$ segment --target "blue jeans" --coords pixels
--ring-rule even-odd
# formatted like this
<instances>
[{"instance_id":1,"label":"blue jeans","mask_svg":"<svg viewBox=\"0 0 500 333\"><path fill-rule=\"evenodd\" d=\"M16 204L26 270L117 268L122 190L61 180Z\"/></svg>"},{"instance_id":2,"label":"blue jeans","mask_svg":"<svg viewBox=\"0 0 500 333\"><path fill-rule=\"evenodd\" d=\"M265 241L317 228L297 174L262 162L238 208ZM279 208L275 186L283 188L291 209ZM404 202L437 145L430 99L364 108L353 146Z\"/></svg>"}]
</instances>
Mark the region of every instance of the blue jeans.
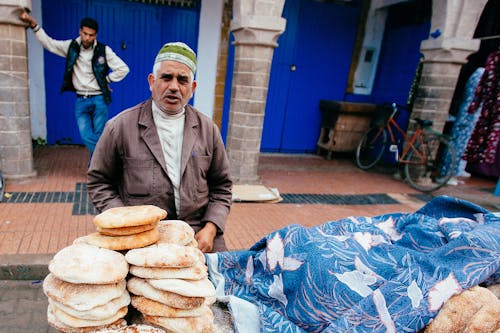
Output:
<instances>
[{"instance_id":1,"label":"blue jeans","mask_svg":"<svg viewBox=\"0 0 500 333\"><path fill-rule=\"evenodd\" d=\"M80 134L84 144L89 150L92 155L96 144L104 128L105 123L108 119L108 107L104 100L103 95L95 95L97 96L79 97L78 95L75 104L75 115Z\"/></svg>"}]
</instances>

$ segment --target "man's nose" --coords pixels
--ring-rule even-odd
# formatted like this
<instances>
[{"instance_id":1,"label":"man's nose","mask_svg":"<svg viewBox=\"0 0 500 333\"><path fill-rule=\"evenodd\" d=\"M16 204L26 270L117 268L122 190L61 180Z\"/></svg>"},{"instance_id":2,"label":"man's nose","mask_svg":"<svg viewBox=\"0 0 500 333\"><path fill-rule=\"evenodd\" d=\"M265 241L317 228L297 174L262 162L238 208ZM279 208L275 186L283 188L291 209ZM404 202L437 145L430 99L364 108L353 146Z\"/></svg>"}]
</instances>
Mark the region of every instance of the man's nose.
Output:
<instances>
[{"instance_id":1,"label":"man's nose","mask_svg":"<svg viewBox=\"0 0 500 333\"><path fill-rule=\"evenodd\" d=\"M170 81L170 90L174 91L178 91L179 89L179 83L177 79L175 77L174 79Z\"/></svg>"}]
</instances>

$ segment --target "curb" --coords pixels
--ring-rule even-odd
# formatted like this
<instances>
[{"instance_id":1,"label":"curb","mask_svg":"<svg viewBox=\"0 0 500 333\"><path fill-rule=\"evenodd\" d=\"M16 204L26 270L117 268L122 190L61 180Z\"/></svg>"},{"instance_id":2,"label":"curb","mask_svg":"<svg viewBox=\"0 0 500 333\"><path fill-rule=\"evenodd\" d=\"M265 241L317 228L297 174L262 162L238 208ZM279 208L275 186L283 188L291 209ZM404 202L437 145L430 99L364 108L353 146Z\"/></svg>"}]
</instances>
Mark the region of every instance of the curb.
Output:
<instances>
[{"instance_id":1,"label":"curb","mask_svg":"<svg viewBox=\"0 0 500 333\"><path fill-rule=\"evenodd\" d=\"M5 255L0 255L0 280L42 280L49 274L48 265L54 254L21 254Z\"/></svg>"}]
</instances>

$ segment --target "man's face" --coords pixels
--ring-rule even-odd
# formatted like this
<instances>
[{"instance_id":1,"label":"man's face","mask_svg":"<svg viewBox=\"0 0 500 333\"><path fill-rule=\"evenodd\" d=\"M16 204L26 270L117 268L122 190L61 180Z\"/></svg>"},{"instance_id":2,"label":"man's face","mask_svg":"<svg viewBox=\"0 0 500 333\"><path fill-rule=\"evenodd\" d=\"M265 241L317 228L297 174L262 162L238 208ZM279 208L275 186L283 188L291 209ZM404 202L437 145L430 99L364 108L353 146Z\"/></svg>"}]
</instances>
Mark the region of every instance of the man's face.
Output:
<instances>
[{"instance_id":1,"label":"man's face","mask_svg":"<svg viewBox=\"0 0 500 333\"><path fill-rule=\"evenodd\" d=\"M81 43L84 48L86 49L92 46L96 38L97 34L95 30L91 28L83 26L80 30Z\"/></svg>"},{"instance_id":2,"label":"man's face","mask_svg":"<svg viewBox=\"0 0 500 333\"><path fill-rule=\"evenodd\" d=\"M188 103L194 92L196 87L196 82L191 79L191 70L185 65L175 61L162 61L156 73L149 74L148 79L150 89L152 93L152 97L159 109L168 114L176 114L182 111L183 107Z\"/></svg>"}]
</instances>

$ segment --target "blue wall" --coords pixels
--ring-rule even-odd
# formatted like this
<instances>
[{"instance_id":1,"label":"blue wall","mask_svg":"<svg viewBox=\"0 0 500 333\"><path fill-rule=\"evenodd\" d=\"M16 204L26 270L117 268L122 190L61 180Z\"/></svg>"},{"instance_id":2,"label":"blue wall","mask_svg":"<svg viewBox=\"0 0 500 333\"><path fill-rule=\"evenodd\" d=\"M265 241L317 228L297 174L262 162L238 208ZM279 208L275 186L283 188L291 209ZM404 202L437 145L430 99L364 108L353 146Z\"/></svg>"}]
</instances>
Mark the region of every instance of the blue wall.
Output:
<instances>
[{"instance_id":1,"label":"blue wall","mask_svg":"<svg viewBox=\"0 0 500 333\"><path fill-rule=\"evenodd\" d=\"M321 115L318 106L320 99L342 99L347 81L360 13L360 1L353 1L349 5L308 0L298 0L296 1L286 1L282 16L287 20L286 30L278 39L279 46L274 50L263 129L261 145L261 151L296 153L316 151L316 144L320 129ZM223 121L228 121L231 88L230 81L226 81ZM228 73L232 73L232 50L230 49L228 60ZM222 123L222 136L227 135L227 123Z\"/></svg>"},{"instance_id":2,"label":"blue wall","mask_svg":"<svg viewBox=\"0 0 500 333\"><path fill-rule=\"evenodd\" d=\"M199 20L199 8L185 8L151 5L121 0L42 0L42 15L44 28L51 37L63 40L78 37L80 20L86 16L94 17L99 23L98 40L110 46L118 56L124 60L130 68L130 72L124 80L111 84L113 102L109 108L109 117L148 98L150 94L147 78L152 69L155 56L163 44L168 41L183 40L196 51ZM75 93L59 93L66 60L45 50L44 54L46 89L46 99L48 143L81 144L81 139L76 124L74 113Z\"/></svg>"},{"instance_id":3,"label":"blue wall","mask_svg":"<svg viewBox=\"0 0 500 333\"><path fill-rule=\"evenodd\" d=\"M369 102L379 104L396 102L401 105L406 105L422 54L419 51L422 40L428 39L430 27L431 5L430 1L422 1L406 3L393 6L389 9L379 63L372 93L368 98ZM410 115L410 110L401 110L397 119L398 125L406 132ZM383 158L388 162L394 162L394 154L386 153ZM396 136L399 141L400 150L403 142L402 135L395 131ZM353 95L348 99L360 101L357 95ZM366 101L367 96L363 96L361 101Z\"/></svg>"},{"instance_id":4,"label":"blue wall","mask_svg":"<svg viewBox=\"0 0 500 333\"><path fill-rule=\"evenodd\" d=\"M360 2L355 2L349 6L306 0L286 1L283 15L287 20L286 30L278 39L279 46L274 51L261 147L261 151L293 153L314 152L320 128L321 116L318 105L320 99L340 100L375 103L396 102L405 106L420 58L419 50L421 41L429 37L431 0L425 0L395 5L390 7L373 90L371 95L346 95L347 82L361 9ZM225 139L229 118L232 72L234 57L234 48L231 44L229 51L224 106L222 122L222 134ZM403 111L397 122L406 130L410 114ZM296 65L296 71L290 71L290 65Z\"/></svg>"}]
</instances>

